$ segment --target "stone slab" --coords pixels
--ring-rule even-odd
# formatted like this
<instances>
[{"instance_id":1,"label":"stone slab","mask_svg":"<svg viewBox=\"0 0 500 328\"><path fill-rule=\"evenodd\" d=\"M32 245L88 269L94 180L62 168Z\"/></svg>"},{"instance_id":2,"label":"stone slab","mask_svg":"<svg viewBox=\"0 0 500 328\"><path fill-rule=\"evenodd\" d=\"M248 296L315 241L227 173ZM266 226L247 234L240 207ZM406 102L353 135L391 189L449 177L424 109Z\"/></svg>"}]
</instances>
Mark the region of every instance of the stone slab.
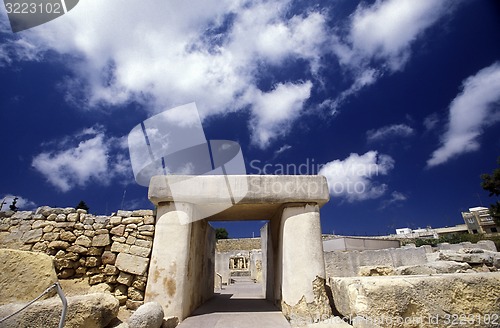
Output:
<instances>
[{"instance_id":1,"label":"stone slab","mask_svg":"<svg viewBox=\"0 0 500 328\"><path fill-rule=\"evenodd\" d=\"M484 320L487 316L496 316L500 315L498 304L500 297L500 272L496 273L476 273L409 276L357 277L331 278L330 284L336 309L344 316L353 318L358 316L370 320L377 324L376 320L387 319L381 326L387 328L398 327L402 328L417 327L452 327L445 322L453 319L453 315L457 316L474 314L475 321L467 323L464 327L494 327L479 321L479 317ZM415 320L424 320L417 324Z\"/></svg>"},{"instance_id":2,"label":"stone slab","mask_svg":"<svg viewBox=\"0 0 500 328\"><path fill-rule=\"evenodd\" d=\"M149 263L149 259L142 257L124 253L119 253L116 259L115 266L122 271L138 275L143 275L146 271Z\"/></svg>"},{"instance_id":3,"label":"stone slab","mask_svg":"<svg viewBox=\"0 0 500 328\"><path fill-rule=\"evenodd\" d=\"M148 194L150 201L157 205L163 202L182 202L196 204L199 212L219 213L210 217L211 221L234 219L235 216L240 220L259 220L272 217L283 203L314 203L322 206L329 201L328 185L325 177L317 175L219 175L196 176L169 175L152 177ZM217 211L218 206L224 210ZM230 203L235 200L232 207ZM230 205L226 207L228 200Z\"/></svg>"},{"instance_id":4,"label":"stone slab","mask_svg":"<svg viewBox=\"0 0 500 328\"><path fill-rule=\"evenodd\" d=\"M5 249L0 249L0 305L17 302L27 302L32 300L38 296L57 281L57 277L51 257L43 253L39 253ZM53 296L56 291L52 291L48 296Z\"/></svg>"}]
</instances>

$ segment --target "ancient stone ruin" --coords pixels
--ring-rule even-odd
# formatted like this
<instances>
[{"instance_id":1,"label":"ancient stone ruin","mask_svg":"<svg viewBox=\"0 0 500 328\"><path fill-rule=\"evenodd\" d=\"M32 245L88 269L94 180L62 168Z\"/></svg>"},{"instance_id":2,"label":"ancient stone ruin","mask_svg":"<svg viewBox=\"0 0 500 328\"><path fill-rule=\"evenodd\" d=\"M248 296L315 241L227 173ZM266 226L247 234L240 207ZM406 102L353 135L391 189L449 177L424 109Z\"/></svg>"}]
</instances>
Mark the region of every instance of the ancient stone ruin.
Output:
<instances>
[{"instance_id":1,"label":"ancient stone ruin","mask_svg":"<svg viewBox=\"0 0 500 328\"><path fill-rule=\"evenodd\" d=\"M277 307L293 326L325 327L452 327L454 321L467 320L463 327L497 327L500 322L500 254L493 243L487 241L471 244L395 248L359 251L324 251L320 222L320 207L329 200L326 180L320 176L200 176L194 181L185 176L156 176L151 181L148 198L156 205L156 210L118 211L110 216L96 216L76 209L41 207L33 212L0 212L0 312L0 320L19 309L57 281L64 282L80 277L93 287L91 294L70 296L66 327L175 327L218 292L244 279L261 287L261 296ZM62 304L52 291L17 317L0 323L2 327L19 327L29 322L34 327L57 326ZM208 222L228 220L266 220L259 238L215 241L215 232ZM227 190L244 196L227 209ZM115 321L120 308L135 311L129 319ZM223 199L225 207L220 211L219 199ZM176 183L174 196L171 186Z\"/></svg>"}]
</instances>

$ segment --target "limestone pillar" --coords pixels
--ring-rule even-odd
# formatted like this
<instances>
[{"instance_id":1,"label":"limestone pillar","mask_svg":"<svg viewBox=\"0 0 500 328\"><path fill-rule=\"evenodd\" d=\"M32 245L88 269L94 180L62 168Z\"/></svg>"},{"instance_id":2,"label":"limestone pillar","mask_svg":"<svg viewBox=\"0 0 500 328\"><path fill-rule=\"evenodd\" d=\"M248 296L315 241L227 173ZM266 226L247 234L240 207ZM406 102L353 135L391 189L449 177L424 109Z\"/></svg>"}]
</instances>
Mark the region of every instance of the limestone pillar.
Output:
<instances>
[{"instance_id":1,"label":"limestone pillar","mask_svg":"<svg viewBox=\"0 0 500 328\"><path fill-rule=\"evenodd\" d=\"M187 203L172 203L161 203L157 211L157 220L147 284L145 295L145 302L155 301L162 305L164 311L165 317L175 316L181 320L189 315L190 309L186 308L186 303L190 303L187 298L186 293L188 289L189 283L186 273L189 265L190 247L192 224L184 224L193 216L194 206Z\"/></svg>"},{"instance_id":2,"label":"limestone pillar","mask_svg":"<svg viewBox=\"0 0 500 328\"><path fill-rule=\"evenodd\" d=\"M321 231L319 208L315 203L297 206L292 205L284 208L282 214L280 231L282 264L281 279L282 277L281 304L282 310L286 317L293 322L302 323L312 322L327 318L332 314L325 288L325 269Z\"/></svg>"}]
</instances>

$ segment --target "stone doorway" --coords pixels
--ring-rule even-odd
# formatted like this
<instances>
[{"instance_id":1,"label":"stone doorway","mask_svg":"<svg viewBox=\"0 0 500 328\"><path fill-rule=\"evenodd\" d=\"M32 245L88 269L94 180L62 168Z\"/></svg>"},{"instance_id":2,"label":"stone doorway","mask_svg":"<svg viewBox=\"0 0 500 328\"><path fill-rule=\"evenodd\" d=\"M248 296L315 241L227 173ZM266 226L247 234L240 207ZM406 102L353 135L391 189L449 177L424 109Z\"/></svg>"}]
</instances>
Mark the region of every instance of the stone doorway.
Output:
<instances>
[{"instance_id":1,"label":"stone doorway","mask_svg":"<svg viewBox=\"0 0 500 328\"><path fill-rule=\"evenodd\" d=\"M263 263L262 271L265 284L263 292L265 298L277 306L288 319L307 322L332 315L325 288L325 272L319 210L329 199L326 179L321 176L196 176L156 176L151 179L148 198L157 206L157 220L145 300L159 302L163 307L166 317L173 316L183 320L214 295L214 259L215 233L207 221L226 221L236 217L242 220L266 219L270 222L261 229L262 252L266 259ZM221 193L227 191L228 186L230 195L245 194L239 201L228 208ZM246 188L244 194L237 188ZM175 198L172 192L175 183ZM182 181L182 189L177 183Z\"/></svg>"}]
</instances>

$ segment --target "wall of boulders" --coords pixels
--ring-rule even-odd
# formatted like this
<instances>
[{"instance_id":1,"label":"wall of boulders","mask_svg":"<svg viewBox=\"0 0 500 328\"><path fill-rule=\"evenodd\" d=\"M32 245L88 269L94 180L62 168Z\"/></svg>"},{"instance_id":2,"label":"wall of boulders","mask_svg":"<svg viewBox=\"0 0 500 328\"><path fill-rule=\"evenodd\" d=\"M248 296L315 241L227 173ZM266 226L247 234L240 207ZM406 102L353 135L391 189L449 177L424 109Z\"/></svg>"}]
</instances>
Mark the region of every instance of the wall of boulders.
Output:
<instances>
[{"instance_id":1,"label":"wall of boulders","mask_svg":"<svg viewBox=\"0 0 500 328\"><path fill-rule=\"evenodd\" d=\"M216 252L225 252L238 251L242 250L249 251L256 249L261 249L261 238L238 238L240 239L234 238L236 239L221 239L217 240L216 247Z\"/></svg>"},{"instance_id":2,"label":"wall of boulders","mask_svg":"<svg viewBox=\"0 0 500 328\"><path fill-rule=\"evenodd\" d=\"M43 206L34 211L0 212L0 248L6 248L45 253L52 256L58 279L86 278L91 286L104 282L110 285L115 296L119 301L121 305L125 305L130 309L136 309L143 303L155 227L155 217L152 210L118 211L110 216L98 216L88 213L84 210L71 208L54 208Z\"/></svg>"}]
</instances>

